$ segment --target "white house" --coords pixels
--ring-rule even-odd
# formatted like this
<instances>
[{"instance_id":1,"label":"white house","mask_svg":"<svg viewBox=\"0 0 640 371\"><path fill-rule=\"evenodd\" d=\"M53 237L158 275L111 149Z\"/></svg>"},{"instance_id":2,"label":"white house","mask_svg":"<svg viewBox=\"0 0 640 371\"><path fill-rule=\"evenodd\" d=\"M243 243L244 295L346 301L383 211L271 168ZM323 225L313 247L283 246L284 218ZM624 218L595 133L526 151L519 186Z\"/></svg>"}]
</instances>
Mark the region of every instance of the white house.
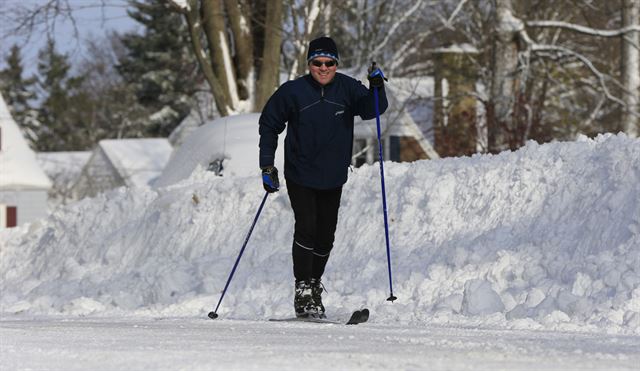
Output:
<instances>
[{"instance_id":1,"label":"white house","mask_svg":"<svg viewBox=\"0 0 640 371\"><path fill-rule=\"evenodd\" d=\"M13 227L46 216L48 212L47 205L47 194L52 185L50 180L41 168L36 160L35 152L29 147L18 126L11 116L5 101L0 94L0 228Z\"/></svg>"},{"instance_id":2,"label":"white house","mask_svg":"<svg viewBox=\"0 0 640 371\"><path fill-rule=\"evenodd\" d=\"M123 139L101 140L92 153L89 159L82 169L79 178L72 188L72 194L74 198L79 199L86 197L93 197L99 193L123 186L128 187L139 187L150 186L161 173L168 161L172 151L172 147L167 138L142 138L140 139Z\"/></svg>"},{"instance_id":3,"label":"white house","mask_svg":"<svg viewBox=\"0 0 640 371\"><path fill-rule=\"evenodd\" d=\"M389 105L380 120L384 161L407 162L422 159L429 159L440 158L432 146L427 137L432 121L432 108L426 106L424 98L432 96L433 90L433 78L413 79L393 79L384 85ZM379 150L377 138L377 128L376 120L362 120L356 116L354 123L354 165L359 166L364 163L372 163L379 160ZM413 116L421 115L421 125L417 124Z\"/></svg>"}]
</instances>

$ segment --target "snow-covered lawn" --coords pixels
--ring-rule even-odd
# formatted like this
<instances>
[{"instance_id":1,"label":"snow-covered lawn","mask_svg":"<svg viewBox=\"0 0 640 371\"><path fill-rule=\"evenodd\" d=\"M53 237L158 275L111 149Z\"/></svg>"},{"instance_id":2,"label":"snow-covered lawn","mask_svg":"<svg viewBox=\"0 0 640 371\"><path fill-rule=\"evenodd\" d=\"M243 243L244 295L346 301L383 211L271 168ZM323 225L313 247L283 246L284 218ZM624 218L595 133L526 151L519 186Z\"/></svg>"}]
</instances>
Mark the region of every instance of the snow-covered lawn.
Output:
<instances>
[{"instance_id":1,"label":"snow-covered lawn","mask_svg":"<svg viewBox=\"0 0 640 371\"><path fill-rule=\"evenodd\" d=\"M640 360L638 336L572 333L568 332L486 329L421 325L410 326L402 325L368 324L353 326L306 324L288 324L258 321L174 318L156 319L127 318L9 319L0 320L1 358L2 369L97 370L333 370L483 370L637 370Z\"/></svg>"},{"instance_id":2,"label":"snow-covered lawn","mask_svg":"<svg viewBox=\"0 0 640 371\"><path fill-rule=\"evenodd\" d=\"M399 164L385 163L395 302L385 302L389 292L377 164L355 169L344 189L335 246L323 280L328 290L324 300L330 317L343 318L360 306L371 309L371 323L355 327L328 325L268 323L267 318L292 315L293 280L290 259L293 221L286 190L270 195L215 321L205 318L215 306L263 195L260 177L218 177L200 169L184 181L164 188L120 189L58 209L48 219L0 233L0 365L7 368L198 369L294 369L306 364L319 368L368 369L632 369L640 363L640 140L620 135L604 135L592 140L584 137L571 143L529 144L517 152Z\"/></svg>"}]
</instances>

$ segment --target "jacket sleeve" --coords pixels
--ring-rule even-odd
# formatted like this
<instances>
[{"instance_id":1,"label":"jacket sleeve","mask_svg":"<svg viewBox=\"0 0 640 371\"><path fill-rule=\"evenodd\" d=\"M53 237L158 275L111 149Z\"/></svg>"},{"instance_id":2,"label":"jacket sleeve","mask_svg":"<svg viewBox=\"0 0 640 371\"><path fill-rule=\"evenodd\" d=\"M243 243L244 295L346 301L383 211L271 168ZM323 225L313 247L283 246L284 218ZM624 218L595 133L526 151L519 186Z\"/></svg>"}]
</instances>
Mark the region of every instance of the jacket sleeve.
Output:
<instances>
[{"instance_id":1,"label":"jacket sleeve","mask_svg":"<svg viewBox=\"0 0 640 371\"><path fill-rule=\"evenodd\" d=\"M375 107L374 92L373 87L367 88L360 82L354 79L353 81L355 101L355 114L360 116L364 120L369 120L376 117ZM384 86L378 89L379 107L379 113L382 114L387 110L388 103Z\"/></svg>"},{"instance_id":2,"label":"jacket sleeve","mask_svg":"<svg viewBox=\"0 0 640 371\"><path fill-rule=\"evenodd\" d=\"M260 137L259 144L259 166L262 168L274 165L275 152L278 144L278 135L284 131L288 120L289 104L286 91L286 84L278 89L270 98L263 109L259 121L259 133Z\"/></svg>"}]
</instances>

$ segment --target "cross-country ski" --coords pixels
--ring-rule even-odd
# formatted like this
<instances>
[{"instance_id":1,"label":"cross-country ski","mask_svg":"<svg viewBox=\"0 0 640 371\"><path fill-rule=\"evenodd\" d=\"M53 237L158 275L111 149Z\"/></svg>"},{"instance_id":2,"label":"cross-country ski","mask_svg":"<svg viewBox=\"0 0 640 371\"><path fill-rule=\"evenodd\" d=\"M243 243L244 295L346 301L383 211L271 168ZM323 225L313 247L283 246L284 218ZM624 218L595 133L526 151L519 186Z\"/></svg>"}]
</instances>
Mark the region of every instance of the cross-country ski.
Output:
<instances>
[{"instance_id":1,"label":"cross-country ski","mask_svg":"<svg viewBox=\"0 0 640 371\"><path fill-rule=\"evenodd\" d=\"M344 321L332 320L333 319L321 318L312 316L300 317L278 318L270 318L269 321L276 322L307 322L325 324L334 324L355 325L367 322L369 318L369 310L365 308L361 310L357 310L352 313L348 320Z\"/></svg>"}]
</instances>

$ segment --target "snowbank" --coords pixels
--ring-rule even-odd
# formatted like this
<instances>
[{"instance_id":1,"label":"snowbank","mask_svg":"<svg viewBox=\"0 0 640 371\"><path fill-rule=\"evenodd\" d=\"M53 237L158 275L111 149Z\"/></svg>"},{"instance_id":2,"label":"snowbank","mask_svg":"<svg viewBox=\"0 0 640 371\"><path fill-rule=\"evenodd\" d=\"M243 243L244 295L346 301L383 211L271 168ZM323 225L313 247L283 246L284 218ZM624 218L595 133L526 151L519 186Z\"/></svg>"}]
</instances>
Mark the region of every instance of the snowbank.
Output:
<instances>
[{"instance_id":1,"label":"snowbank","mask_svg":"<svg viewBox=\"0 0 640 371\"><path fill-rule=\"evenodd\" d=\"M385 165L395 293L399 299L393 304L386 302L388 283L377 164L354 170L344 190L335 247L324 278L328 291L325 302L329 315L342 314L365 304L372 310L374 322L430 323L521 328L640 333L640 141L620 134L570 142L539 145L533 142L516 152L460 158ZM203 315L214 307L263 195L259 177L220 177L198 170L188 180L162 189L121 189L59 209L46 220L0 234L1 312L6 313L54 314ZM292 282L290 255L293 218L285 190L269 198L219 312L222 317L257 319L292 313Z\"/></svg>"}]
</instances>

